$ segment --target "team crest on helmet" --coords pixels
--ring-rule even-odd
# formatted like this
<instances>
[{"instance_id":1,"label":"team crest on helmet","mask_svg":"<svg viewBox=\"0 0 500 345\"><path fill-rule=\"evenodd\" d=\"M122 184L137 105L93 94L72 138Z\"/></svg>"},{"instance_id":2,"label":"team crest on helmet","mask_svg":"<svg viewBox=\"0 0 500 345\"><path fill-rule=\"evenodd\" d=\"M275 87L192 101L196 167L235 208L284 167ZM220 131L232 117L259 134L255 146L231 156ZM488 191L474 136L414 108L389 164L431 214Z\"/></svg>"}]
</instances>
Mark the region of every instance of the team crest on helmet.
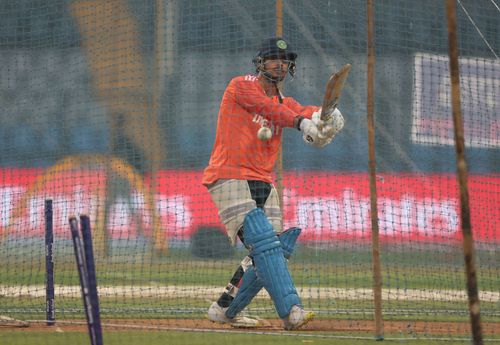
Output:
<instances>
[{"instance_id":1,"label":"team crest on helmet","mask_svg":"<svg viewBox=\"0 0 500 345\"><path fill-rule=\"evenodd\" d=\"M287 47L287 43L283 40L278 40L276 43L277 47L281 49L286 49Z\"/></svg>"}]
</instances>

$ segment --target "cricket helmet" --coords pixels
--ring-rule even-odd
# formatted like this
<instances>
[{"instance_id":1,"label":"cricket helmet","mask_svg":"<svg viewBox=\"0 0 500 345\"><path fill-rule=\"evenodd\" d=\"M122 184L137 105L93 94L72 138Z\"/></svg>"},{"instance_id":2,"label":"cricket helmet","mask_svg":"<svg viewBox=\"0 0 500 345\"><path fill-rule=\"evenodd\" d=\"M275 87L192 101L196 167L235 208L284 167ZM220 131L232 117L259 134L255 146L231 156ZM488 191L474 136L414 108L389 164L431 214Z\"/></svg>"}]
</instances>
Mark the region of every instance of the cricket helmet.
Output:
<instances>
[{"instance_id":1,"label":"cricket helmet","mask_svg":"<svg viewBox=\"0 0 500 345\"><path fill-rule=\"evenodd\" d=\"M259 50L257 54L252 61L256 67L256 73L262 72L268 79L275 81L282 81L280 80L273 80L273 77L266 73L264 67L264 63L266 59L279 58L290 61L289 62L288 70L293 79L296 67L295 62L297 55L286 40L281 37L272 37L262 41Z\"/></svg>"}]
</instances>

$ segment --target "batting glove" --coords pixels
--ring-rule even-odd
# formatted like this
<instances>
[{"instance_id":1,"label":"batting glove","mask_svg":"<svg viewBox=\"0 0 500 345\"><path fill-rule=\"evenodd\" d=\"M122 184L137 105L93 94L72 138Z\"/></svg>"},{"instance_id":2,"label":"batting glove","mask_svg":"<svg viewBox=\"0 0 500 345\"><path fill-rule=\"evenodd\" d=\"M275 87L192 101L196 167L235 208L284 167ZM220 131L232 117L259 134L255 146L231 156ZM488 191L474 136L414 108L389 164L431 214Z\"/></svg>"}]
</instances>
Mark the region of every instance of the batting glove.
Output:
<instances>
[{"instance_id":1,"label":"batting glove","mask_svg":"<svg viewBox=\"0 0 500 345\"><path fill-rule=\"evenodd\" d=\"M314 112L312 116L312 120L315 124L319 130L320 136L325 137L332 139L335 135L341 131L344 126L344 119L340 111L336 108L326 114L326 120L321 120L320 116L321 114L321 107L318 111Z\"/></svg>"},{"instance_id":2,"label":"batting glove","mask_svg":"<svg viewBox=\"0 0 500 345\"><path fill-rule=\"evenodd\" d=\"M332 140L320 134L317 127L312 120L305 118L300 122L300 129L303 133L303 140L308 144L318 148L321 148L328 144Z\"/></svg>"}]
</instances>

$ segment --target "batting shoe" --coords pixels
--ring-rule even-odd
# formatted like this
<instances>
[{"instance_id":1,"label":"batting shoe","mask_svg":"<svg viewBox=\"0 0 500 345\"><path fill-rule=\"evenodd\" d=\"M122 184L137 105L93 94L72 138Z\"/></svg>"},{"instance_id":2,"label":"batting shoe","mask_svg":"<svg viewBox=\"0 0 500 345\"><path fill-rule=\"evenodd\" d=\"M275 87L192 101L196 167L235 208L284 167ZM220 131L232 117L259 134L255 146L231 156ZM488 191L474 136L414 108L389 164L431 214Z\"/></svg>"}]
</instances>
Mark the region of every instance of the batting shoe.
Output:
<instances>
[{"instance_id":1,"label":"batting shoe","mask_svg":"<svg viewBox=\"0 0 500 345\"><path fill-rule=\"evenodd\" d=\"M315 315L313 312L304 310L304 309L297 305L294 305L291 310L288 316L283 319L284 325L285 330L294 330L299 328L306 324L313 319Z\"/></svg>"},{"instance_id":2,"label":"batting shoe","mask_svg":"<svg viewBox=\"0 0 500 345\"><path fill-rule=\"evenodd\" d=\"M214 322L231 325L232 327L241 328L253 328L258 327L263 325L260 320L238 315L234 318L230 318L225 315L225 313L228 308L224 308L219 306L217 302L213 302L208 311L208 319Z\"/></svg>"}]
</instances>

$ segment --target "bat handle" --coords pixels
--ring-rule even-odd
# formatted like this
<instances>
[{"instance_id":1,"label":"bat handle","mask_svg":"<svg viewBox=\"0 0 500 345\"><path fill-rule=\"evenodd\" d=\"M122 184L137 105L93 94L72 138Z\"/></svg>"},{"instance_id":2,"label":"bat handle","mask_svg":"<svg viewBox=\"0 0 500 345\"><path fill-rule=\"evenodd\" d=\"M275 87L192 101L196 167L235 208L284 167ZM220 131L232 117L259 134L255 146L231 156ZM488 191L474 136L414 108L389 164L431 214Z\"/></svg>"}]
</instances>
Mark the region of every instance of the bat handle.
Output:
<instances>
[{"instance_id":1,"label":"bat handle","mask_svg":"<svg viewBox=\"0 0 500 345\"><path fill-rule=\"evenodd\" d=\"M320 116L320 119L325 122L330 120L332 117L333 116L329 114L325 114L322 116ZM321 122L320 125L322 126Z\"/></svg>"},{"instance_id":2,"label":"bat handle","mask_svg":"<svg viewBox=\"0 0 500 345\"><path fill-rule=\"evenodd\" d=\"M333 113L337 107L337 105L335 102L334 104L328 107L327 110L327 111L321 113L320 118L323 121L328 121L333 117Z\"/></svg>"}]
</instances>

